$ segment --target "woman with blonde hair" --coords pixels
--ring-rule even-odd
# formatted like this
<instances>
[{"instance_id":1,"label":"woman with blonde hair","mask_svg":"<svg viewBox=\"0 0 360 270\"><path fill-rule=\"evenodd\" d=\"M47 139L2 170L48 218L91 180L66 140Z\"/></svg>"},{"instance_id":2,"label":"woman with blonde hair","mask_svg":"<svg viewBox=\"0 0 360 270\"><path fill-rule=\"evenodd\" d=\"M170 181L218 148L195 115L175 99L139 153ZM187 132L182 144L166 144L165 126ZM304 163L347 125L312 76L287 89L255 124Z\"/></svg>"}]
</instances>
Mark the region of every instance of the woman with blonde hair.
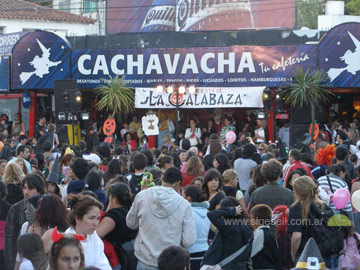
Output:
<instances>
[{"instance_id":1,"label":"woman with blonde hair","mask_svg":"<svg viewBox=\"0 0 360 270\"><path fill-rule=\"evenodd\" d=\"M310 217L321 217L321 213L325 208L326 206L323 201L320 200L318 196L318 185L313 179L308 176L302 176L295 179L293 183L293 190L296 198L296 202L289 208L289 212L288 225L287 231L292 234L291 237L291 254L292 260L296 263L306 244L309 238L312 237L311 229L311 224L309 224Z\"/></svg>"},{"instance_id":2,"label":"woman with blonde hair","mask_svg":"<svg viewBox=\"0 0 360 270\"><path fill-rule=\"evenodd\" d=\"M10 204L14 204L20 201L25 197L23 197L22 188L22 181L25 176L25 175L20 165L15 162L14 162L7 165L4 172L3 181L7 187L8 191L8 196L7 194L6 201Z\"/></svg>"},{"instance_id":3,"label":"woman with blonde hair","mask_svg":"<svg viewBox=\"0 0 360 270\"><path fill-rule=\"evenodd\" d=\"M192 156L183 166L181 169L183 180L181 186L185 186L189 185L193 181L195 177L204 175L204 168L202 163L199 157L195 156Z\"/></svg>"},{"instance_id":4,"label":"woman with blonde hair","mask_svg":"<svg viewBox=\"0 0 360 270\"><path fill-rule=\"evenodd\" d=\"M20 166L25 176L28 175L28 169L24 159L22 158L16 158L18 159L14 162L16 163Z\"/></svg>"},{"instance_id":5,"label":"woman with blonde hair","mask_svg":"<svg viewBox=\"0 0 360 270\"><path fill-rule=\"evenodd\" d=\"M230 196L234 197L238 201L244 214L247 218L248 214L246 207L243 193L237 188L238 186L238 177L236 171L233 169L228 169L227 171L226 169L222 175L223 179L223 185L224 183L223 189L226 195L226 196Z\"/></svg>"},{"instance_id":6,"label":"woman with blonde hair","mask_svg":"<svg viewBox=\"0 0 360 270\"><path fill-rule=\"evenodd\" d=\"M360 138L359 134L356 128L350 128L348 133L349 139L349 143L353 145L357 145L356 144L358 140L359 142Z\"/></svg>"}]
</instances>

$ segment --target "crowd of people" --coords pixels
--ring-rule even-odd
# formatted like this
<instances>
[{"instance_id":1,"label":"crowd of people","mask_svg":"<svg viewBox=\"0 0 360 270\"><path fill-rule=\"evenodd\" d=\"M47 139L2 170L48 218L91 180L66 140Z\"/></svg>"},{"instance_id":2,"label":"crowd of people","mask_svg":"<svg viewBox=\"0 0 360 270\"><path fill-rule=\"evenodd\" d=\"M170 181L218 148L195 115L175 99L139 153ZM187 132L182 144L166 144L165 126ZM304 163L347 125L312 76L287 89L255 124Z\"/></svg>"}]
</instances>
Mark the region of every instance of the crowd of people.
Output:
<instances>
[{"instance_id":1,"label":"crowd of people","mask_svg":"<svg viewBox=\"0 0 360 270\"><path fill-rule=\"evenodd\" d=\"M141 134L136 135L128 125L124 125L123 143L107 143L97 136L98 130L95 125L90 127L84 140L71 146L58 139L55 124L46 125L46 119L42 117L36 127L37 135L36 142L27 138L18 123L18 130L12 133L4 126L0 127L0 197L0 269L30 270L97 269L159 270L254 269L291 269L297 265L309 239L314 238L327 268L344 270L359 269L360 214L349 199L340 210L333 198L337 190L344 189L352 194L360 189L360 148L359 123L336 120L333 125L322 125L319 135L311 147L300 143L288 149L280 137L279 143L267 144L263 120L259 120L254 132L243 130L232 144L226 140L226 132L235 131L231 117L226 117L224 128L217 128L211 119L206 137L194 119L190 119L188 128L177 142L171 141L171 132L162 131L161 146L149 150ZM329 229L324 222L338 214L345 217L348 222Z\"/></svg>"}]
</instances>

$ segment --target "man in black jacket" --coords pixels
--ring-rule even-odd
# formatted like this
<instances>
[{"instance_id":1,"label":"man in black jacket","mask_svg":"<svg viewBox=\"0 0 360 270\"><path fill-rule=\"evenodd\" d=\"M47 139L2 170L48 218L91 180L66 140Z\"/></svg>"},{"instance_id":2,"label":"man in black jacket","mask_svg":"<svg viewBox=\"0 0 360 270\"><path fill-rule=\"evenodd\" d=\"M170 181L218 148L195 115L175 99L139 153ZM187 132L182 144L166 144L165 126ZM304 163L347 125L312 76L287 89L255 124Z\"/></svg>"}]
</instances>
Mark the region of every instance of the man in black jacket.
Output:
<instances>
[{"instance_id":1,"label":"man in black jacket","mask_svg":"<svg viewBox=\"0 0 360 270\"><path fill-rule=\"evenodd\" d=\"M241 214L242 210L237 200L231 197L226 197L220 203L220 209L211 211L207 215L211 222L219 231L208 250L204 256L202 263L203 266L206 265L212 266L217 264L240 249L247 244L252 236L252 233L249 227L247 226L246 221ZM250 244L244 251L244 252L227 264L223 266L223 270L246 269L246 264L249 258L251 250Z\"/></svg>"},{"instance_id":2,"label":"man in black jacket","mask_svg":"<svg viewBox=\"0 0 360 270\"><path fill-rule=\"evenodd\" d=\"M11 206L6 219L5 234L4 251L4 255L7 265L9 269L14 269L16 257L17 250L16 245L18 236L22 225L26 220L25 212L26 204L26 200L33 196L40 194L45 194L46 188L45 181L38 175L34 174L30 174L23 179L23 189L24 199L17 203Z\"/></svg>"}]
</instances>

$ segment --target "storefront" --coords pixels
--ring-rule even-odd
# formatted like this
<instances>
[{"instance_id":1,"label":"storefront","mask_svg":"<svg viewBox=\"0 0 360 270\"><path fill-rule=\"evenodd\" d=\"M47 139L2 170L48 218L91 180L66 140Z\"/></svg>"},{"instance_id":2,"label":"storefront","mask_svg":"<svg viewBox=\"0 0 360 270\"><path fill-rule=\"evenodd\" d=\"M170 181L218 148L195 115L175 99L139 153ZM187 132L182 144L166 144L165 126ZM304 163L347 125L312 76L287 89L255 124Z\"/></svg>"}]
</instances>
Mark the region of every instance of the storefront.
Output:
<instances>
[{"instance_id":1,"label":"storefront","mask_svg":"<svg viewBox=\"0 0 360 270\"><path fill-rule=\"evenodd\" d=\"M119 48L73 49L69 42L52 33L41 31L29 32L17 41L13 49L10 73L11 82L10 93L29 90L33 98L36 93L52 93L55 80L76 80L77 86L86 95L101 83L101 79L107 79L109 75L113 76L126 74L126 79L130 86L134 87L136 95L135 106L137 110L176 108L176 95L165 92L159 93L155 90L160 84L164 87L172 86L176 88L195 86L196 92L191 94L185 90L178 105L181 110L196 109L201 118L203 110L213 113L213 109L222 109L225 113L232 112L244 118L247 111L262 108L262 91L266 88L274 89L285 86L291 81L294 71L299 67L306 69L322 68L328 73L333 86L349 89L358 87L360 76L356 75L360 68L357 49L360 43L360 23L348 23L336 27L323 37L318 45L244 46L238 45L222 47L155 48L145 48L123 49ZM32 106L29 125L34 126L36 119L36 106ZM268 126L272 127L273 112L271 110ZM30 137L33 131L29 129Z\"/></svg>"}]
</instances>

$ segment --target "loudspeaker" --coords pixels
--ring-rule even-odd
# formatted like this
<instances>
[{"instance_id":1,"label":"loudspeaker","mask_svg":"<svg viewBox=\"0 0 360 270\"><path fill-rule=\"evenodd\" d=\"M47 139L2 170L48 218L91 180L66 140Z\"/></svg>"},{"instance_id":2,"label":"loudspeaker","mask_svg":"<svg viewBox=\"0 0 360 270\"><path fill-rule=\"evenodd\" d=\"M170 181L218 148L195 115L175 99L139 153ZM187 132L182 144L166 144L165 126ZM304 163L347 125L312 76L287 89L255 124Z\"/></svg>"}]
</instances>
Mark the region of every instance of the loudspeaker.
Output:
<instances>
[{"instance_id":1,"label":"loudspeaker","mask_svg":"<svg viewBox=\"0 0 360 270\"><path fill-rule=\"evenodd\" d=\"M292 124L291 126L290 124L290 146L292 146L297 143L301 143L307 138L303 135L306 133L308 133L309 129L309 124L297 125Z\"/></svg>"},{"instance_id":2,"label":"loudspeaker","mask_svg":"<svg viewBox=\"0 0 360 270\"><path fill-rule=\"evenodd\" d=\"M66 124L71 123L71 117L68 111L70 110L65 107L69 107L70 109L75 107L73 95L69 94L69 102L70 102L68 106L65 105L63 95L67 90L76 89L77 85L76 80L55 80L54 84L55 106L55 121L57 125L60 124Z\"/></svg>"},{"instance_id":3,"label":"loudspeaker","mask_svg":"<svg viewBox=\"0 0 360 270\"><path fill-rule=\"evenodd\" d=\"M311 121L311 106L309 105L300 109L297 107L291 107L291 125L310 125ZM315 107L315 118L318 124L319 123L323 120L323 107L320 105Z\"/></svg>"}]
</instances>

